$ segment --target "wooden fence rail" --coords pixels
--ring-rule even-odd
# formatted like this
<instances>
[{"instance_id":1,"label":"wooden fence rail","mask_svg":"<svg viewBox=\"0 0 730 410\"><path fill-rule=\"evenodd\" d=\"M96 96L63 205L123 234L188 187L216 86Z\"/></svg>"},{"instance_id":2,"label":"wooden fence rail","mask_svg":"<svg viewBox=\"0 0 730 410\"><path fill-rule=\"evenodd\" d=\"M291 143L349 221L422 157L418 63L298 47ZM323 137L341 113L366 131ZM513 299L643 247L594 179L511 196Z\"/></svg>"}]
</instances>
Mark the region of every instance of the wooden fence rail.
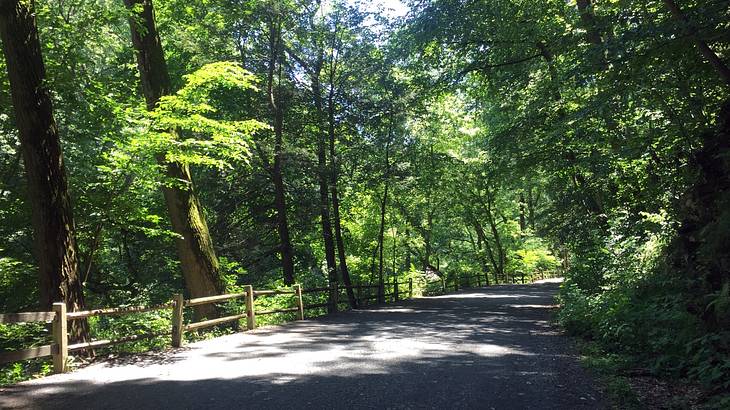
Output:
<instances>
[{"instance_id":1,"label":"wooden fence rail","mask_svg":"<svg viewBox=\"0 0 730 410\"><path fill-rule=\"evenodd\" d=\"M387 298L396 303L405 292L408 298L413 298L413 279L409 278L407 282L400 282L395 277L392 283L385 282L378 284L362 284L346 287L333 283L329 286L304 289L298 284L288 289L264 290L254 290L251 285L244 286L245 292L196 298L185 300L182 294L175 294L171 302L153 306L115 307L72 312L67 312L65 303L54 303L52 312L32 312L0 314L0 323L52 322L53 343L48 345L33 347L21 350L0 353L0 364L42 357L52 356L54 372L61 373L66 371L69 353L171 335L171 343L173 347L181 347L185 332L188 332L245 319L248 331L256 328L256 316L283 313L296 313L297 319L302 321L305 317L305 310L327 308L336 311L339 304L348 304L346 298L339 294L351 289L357 292L356 300L359 306L363 306L373 299L384 302ZM110 340L98 340L68 345L67 321L100 316L116 316L172 309L172 325L169 331L156 332L121 337ZM244 298L245 308L243 313L184 324L184 308L230 301ZM255 298L272 295L293 295L295 307L255 311ZM442 293L446 293L450 287L458 291L461 284L471 285L470 279L477 278L477 285L482 286L481 275L463 276L455 275L451 287L444 276L435 281L427 282L425 286L439 284ZM331 299L324 303L304 304L302 294L325 293Z\"/></svg>"}]
</instances>

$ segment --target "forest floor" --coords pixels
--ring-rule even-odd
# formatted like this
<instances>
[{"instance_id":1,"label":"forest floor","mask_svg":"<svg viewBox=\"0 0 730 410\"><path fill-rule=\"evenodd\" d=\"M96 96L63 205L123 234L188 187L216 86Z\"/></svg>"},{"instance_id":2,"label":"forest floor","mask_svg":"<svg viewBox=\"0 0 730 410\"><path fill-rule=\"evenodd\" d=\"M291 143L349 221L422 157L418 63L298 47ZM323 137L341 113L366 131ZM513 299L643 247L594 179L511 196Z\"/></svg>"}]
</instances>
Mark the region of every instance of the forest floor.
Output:
<instances>
[{"instance_id":1,"label":"forest floor","mask_svg":"<svg viewBox=\"0 0 730 410\"><path fill-rule=\"evenodd\" d=\"M51 376L9 387L0 393L0 408L103 408L107 409L214 408L370 408L595 409L607 408L608 404L580 364L573 341L553 326L552 317L558 283L544 283L463 290L449 295L420 298L367 310L354 311L254 330L190 344L178 350L95 364L72 373Z\"/></svg>"}]
</instances>

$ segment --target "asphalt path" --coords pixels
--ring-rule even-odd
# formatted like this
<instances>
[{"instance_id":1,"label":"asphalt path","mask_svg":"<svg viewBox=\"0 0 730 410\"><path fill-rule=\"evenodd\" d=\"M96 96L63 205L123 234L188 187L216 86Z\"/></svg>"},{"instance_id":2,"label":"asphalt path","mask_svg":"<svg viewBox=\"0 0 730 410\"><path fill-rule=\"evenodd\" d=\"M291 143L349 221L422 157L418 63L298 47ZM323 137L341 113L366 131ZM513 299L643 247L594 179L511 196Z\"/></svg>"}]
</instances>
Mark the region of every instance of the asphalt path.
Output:
<instances>
[{"instance_id":1,"label":"asphalt path","mask_svg":"<svg viewBox=\"0 0 730 410\"><path fill-rule=\"evenodd\" d=\"M236 334L191 344L176 351L139 356L96 364L73 372L22 383L0 391L0 408L17 409L275 409L467 409L600 409L608 407L589 376L580 366L572 343L551 324L557 283L501 286L465 290L444 296L421 298L367 310L354 311Z\"/></svg>"}]
</instances>

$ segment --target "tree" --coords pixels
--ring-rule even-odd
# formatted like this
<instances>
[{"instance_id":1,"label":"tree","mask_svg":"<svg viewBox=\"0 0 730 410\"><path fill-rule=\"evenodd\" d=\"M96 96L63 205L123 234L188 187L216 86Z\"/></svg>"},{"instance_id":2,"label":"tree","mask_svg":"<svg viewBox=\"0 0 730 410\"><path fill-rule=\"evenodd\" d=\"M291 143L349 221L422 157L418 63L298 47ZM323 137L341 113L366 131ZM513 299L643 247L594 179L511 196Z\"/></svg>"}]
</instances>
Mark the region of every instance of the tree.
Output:
<instances>
[{"instance_id":1,"label":"tree","mask_svg":"<svg viewBox=\"0 0 730 410\"><path fill-rule=\"evenodd\" d=\"M269 30L269 52L267 82L267 90L270 108L272 112L275 137L274 150L274 162L270 170L275 190L275 205L278 231L280 240L280 250L282 267L285 284L290 285L294 283L294 274L293 253L291 243L287 213L286 195L283 177L283 154L284 108L285 102L283 97L282 76L284 51L282 33L282 17L278 2L274 2L273 7L269 14L268 26Z\"/></svg>"},{"instance_id":2,"label":"tree","mask_svg":"<svg viewBox=\"0 0 730 410\"><path fill-rule=\"evenodd\" d=\"M173 230L180 236L175 240L187 290L193 298L224 293L225 287L221 278L220 269L201 204L196 194L188 165L166 160L164 153L158 153L157 160L166 169L166 176L175 182L162 188ZM154 110L162 97L172 92L172 87L159 35L155 23L152 0L125 0L125 4L132 14L129 18L132 40L136 53L142 88L148 110ZM203 305L196 308L196 317L211 317L216 314L213 305Z\"/></svg>"},{"instance_id":3,"label":"tree","mask_svg":"<svg viewBox=\"0 0 730 410\"><path fill-rule=\"evenodd\" d=\"M316 142L317 162L317 179L319 191L319 206L320 222L325 253L326 275L329 283L338 283L336 254L330 210L329 178L330 170L327 161L327 150L328 132L323 131L327 115L325 111L322 84L322 76L325 60L324 24L326 16L321 11L321 3L311 4L311 9L305 9L302 18L306 23L306 32L300 35L299 50L292 46L287 49L287 53L304 71L309 78L309 85L313 107L314 126ZM333 304L327 308L331 311L336 309ZM330 294L330 300L334 300L336 295Z\"/></svg>"},{"instance_id":4,"label":"tree","mask_svg":"<svg viewBox=\"0 0 730 410\"><path fill-rule=\"evenodd\" d=\"M335 13L333 29L331 33L331 39L328 80L329 86L327 97L327 119L329 143L330 165L330 191L334 225L334 232L340 271L347 293L349 301L351 307L355 308L357 305L347 264L346 252L343 238L340 211L340 200L338 192L338 181L339 167L336 149L336 104L335 99L338 85L336 79L338 71L339 57L342 52L339 36L339 12Z\"/></svg>"},{"instance_id":5,"label":"tree","mask_svg":"<svg viewBox=\"0 0 730 410\"><path fill-rule=\"evenodd\" d=\"M64 301L70 311L83 310L85 306L81 281L78 270L78 261L74 222L63 155L58 131L53 114L53 108L49 92L45 84L45 70L32 1L8 0L0 3L0 31L12 95L28 187L28 198L32 211L35 250L39 274L40 306L49 311L53 302ZM86 340L88 336L88 324L83 320L72 322L70 328L71 338L76 341Z\"/></svg>"}]
</instances>

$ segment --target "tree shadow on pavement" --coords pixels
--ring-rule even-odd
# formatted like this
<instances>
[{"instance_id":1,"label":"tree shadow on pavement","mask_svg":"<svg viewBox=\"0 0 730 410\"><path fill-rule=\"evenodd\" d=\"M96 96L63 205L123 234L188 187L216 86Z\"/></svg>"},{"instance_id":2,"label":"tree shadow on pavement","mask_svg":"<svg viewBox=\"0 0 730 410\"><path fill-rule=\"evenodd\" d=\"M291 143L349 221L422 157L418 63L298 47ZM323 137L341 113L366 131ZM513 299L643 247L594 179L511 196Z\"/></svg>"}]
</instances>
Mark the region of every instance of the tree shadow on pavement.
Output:
<instances>
[{"instance_id":1,"label":"tree shadow on pavement","mask_svg":"<svg viewBox=\"0 0 730 410\"><path fill-rule=\"evenodd\" d=\"M23 384L12 387L0 401L2 408L107 408L111 409L206 408L401 408L589 409L605 408L606 404L578 363L567 340L550 325L556 283L536 286L505 286L465 290L455 294L413 300L366 310L346 312L314 320L297 322L235 335L191 345L190 350L180 353L184 361L160 366L167 370L155 376L100 383L87 379L37 385Z\"/></svg>"}]
</instances>

